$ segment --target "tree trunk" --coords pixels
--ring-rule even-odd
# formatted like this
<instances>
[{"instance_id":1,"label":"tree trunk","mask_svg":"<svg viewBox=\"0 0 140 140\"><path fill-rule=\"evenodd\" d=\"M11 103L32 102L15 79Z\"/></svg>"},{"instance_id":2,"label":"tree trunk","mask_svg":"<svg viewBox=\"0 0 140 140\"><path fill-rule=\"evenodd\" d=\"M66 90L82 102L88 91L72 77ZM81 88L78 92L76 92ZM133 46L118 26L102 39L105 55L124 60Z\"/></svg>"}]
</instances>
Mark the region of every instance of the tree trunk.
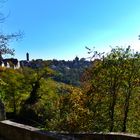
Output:
<instances>
[{"instance_id":1,"label":"tree trunk","mask_svg":"<svg viewBox=\"0 0 140 140\"><path fill-rule=\"evenodd\" d=\"M16 110L16 102L15 97L15 93L13 93L13 104L14 114L15 116L17 111Z\"/></svg>"},{"instance_id":2,"label":"tree trunk","mask_svg":"<svg viewBox=\"0 0 140 140\"><path fill-rule=\"evenodd\" d=\"M26 100L25 104L32 104L36 103L39 97L38 98L37 92L40 87L40 83L39 82L41 81L38 80L35 82L34 83L32 86L32 90L31 90L29 98Z\"/></svg>"},{"instance_id":3,"label":"tree trunk","mask_svg":"<svg viewBox=\"0 0 140 140\"><path fill-rule=\"evenodd\" d=\"M129 83L129 89L128 93L125 94L127 94L125 99L124 112L124 117L123 121L122 132L126 132L126 127L127 119L129 111L129 105L131 94L131 86Z\"/></svg>"},{"instance_id":4,"label":"tree trunk","mask_svg":"<svg viewBox=\"0 0 140 140\"><path fill-rule=\"evenodd\" d=\"M114 114L116 102L116 93L114 92L115 93L111 93L113 94L112 97L112 101L110 105L110 111L109 109L110 113L109 112L110 115L110 122L111 120L110 125L110 132L112 132L114 127Z\"/></svg>"},{"instance_id":5,"label":"tree trunk","mask_svg":"<svg viewBox=\"0 0 140 140\"><path fill-rule=\"evenodd\" d=\"M4 105L0 99L0 121L7 119L6 118L5 108Z\"/></svg>"},{"instance_id":6,"label":"tree trunk","mask_svg":"<svg viewBox=\"0 0 140 140\"><path fill-rule=\"evenodd\" d=\"M117 97L117 93L118 87L117 83L118 79L116 76L116 74L114 78L112 76L113 79L111 81L111 87L110 91L111 95L110 94L111 98L111 102L109 108L110 123L110 129L109 127L110 131L111 132L112 132L114 127L114 116L115 108Z\"/></svg>"}]
</instances>

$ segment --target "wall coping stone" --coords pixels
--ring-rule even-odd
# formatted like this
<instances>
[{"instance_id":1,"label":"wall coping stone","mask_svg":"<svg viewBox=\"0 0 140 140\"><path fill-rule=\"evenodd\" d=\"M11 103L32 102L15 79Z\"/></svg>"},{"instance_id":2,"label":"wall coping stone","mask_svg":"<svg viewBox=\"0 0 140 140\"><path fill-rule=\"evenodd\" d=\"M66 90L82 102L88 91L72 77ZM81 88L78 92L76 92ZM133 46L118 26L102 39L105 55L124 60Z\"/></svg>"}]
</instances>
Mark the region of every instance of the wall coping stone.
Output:
<instances>
[{"instance_id":1,"label":"wall coping stone","mask_svg":"<svg viewBox=\"0 0 140 140\"><path fill-rule=\"evenodd\" d=\"M9 120L3 120L5 121L0 121L0 136L1 136L7 140L44 140L140 140L140 135L135 134L125 133L112 132L108 133L102 132L86 132L72 133L66 132L48 131L43 131L37 128L30 126L13 122Z\"/></svg>"}]
</instances>

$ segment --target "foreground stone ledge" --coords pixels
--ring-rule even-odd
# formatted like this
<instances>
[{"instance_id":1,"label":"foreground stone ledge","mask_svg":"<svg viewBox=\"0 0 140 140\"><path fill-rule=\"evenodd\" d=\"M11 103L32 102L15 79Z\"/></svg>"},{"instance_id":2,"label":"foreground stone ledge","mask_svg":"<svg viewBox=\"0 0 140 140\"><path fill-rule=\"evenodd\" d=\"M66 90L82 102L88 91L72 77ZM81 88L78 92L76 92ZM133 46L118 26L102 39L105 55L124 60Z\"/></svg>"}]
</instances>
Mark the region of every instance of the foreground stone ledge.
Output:
<instances>
[{"instance_id":1,"label":"foreground stone ledge","mask_svg":"<svg viewBox=\"0 0 140 140\"><path fill-rule=\"evenodd\" d=\"M0 122L0 137L4 138L4 140L140 140L140 136L139 135L135 135L123 133L113 133L115 132L109 133L95 133L97 132L91 133L73 133L55 132L41 131L40 129L26 125L21 124L13 122L8 120L5 120Z\"/></svg>"},{"instance_id":2,"label":"foreground stone ledge","mask_svg":"<svg viewBox=\"0 0 140 140\"><path fill-rule=\"evenodd\" d=\"M21 124L7 120L5 120L0 122L0 136L6 140L69 140L67 136L63 136L63 137L58 134L46 131L41 131L40 129L36 128L26 125Z\"/></svg>"},{"instance_id":3,"label":"foreground stone ledge","mask_svg":"<svg viewBox=\"0 0 140 140\"><path fill-rule=\"evenodd\" d=\"M62 131L61 135L70 136L72 138L74 139L72 140L140 140L140 135L135 134L123 133L112 132L108 133L100 132L96 133L98 132L88 133L85 132L77 133L72 134L74 133L63 133Z\"/></svg>"}]
</instances>

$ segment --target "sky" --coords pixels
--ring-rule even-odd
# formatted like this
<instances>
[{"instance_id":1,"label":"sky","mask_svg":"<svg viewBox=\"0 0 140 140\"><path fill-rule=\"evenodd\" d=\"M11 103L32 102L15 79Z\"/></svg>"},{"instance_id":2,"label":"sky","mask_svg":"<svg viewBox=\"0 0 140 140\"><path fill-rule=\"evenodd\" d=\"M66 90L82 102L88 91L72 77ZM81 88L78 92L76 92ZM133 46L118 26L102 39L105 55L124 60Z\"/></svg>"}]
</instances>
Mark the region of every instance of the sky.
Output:
<instances>
[{"instance_id":1,"label":"sky","mask_svg":"<svg viewBox=\"0 0 140 140\"><path fill-rule=\"evenodd\" d=\"M5 22L0 24L0 32L7 34L14 33L20 31L25 32L21 41L15 42L10 42L10 47L15 49L15 54L14 58L18 58L20 60L25 60L27 51L30 55L30 59L41 59L46 60L50 59L67 60L72 60L77 56L80 58L89 56L85 47L86 46L90 48L96 47L94 49L100 52L105 52L109 51L112 47L119 46L126 47L129 45L136 50L140 50L140 40L138 40L138 36L140 33L140 0L7 0L7 2L3 3L0 7L1 12L7 16Z\"/></svg>"}]
</instances>

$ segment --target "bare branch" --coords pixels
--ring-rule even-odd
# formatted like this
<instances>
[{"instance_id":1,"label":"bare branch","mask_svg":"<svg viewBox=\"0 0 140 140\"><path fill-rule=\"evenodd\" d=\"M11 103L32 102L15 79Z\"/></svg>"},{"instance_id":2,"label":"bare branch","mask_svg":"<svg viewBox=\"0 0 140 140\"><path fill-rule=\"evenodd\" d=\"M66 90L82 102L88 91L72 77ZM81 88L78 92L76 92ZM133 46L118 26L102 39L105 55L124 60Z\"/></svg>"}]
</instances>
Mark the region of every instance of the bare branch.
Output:
<instances>
[{"instance_id":1,"label":"bare branch","mask_svg":"<svg viewBox=\"0 0 140 140\"><path fill-rule=\"evenodd\" d=\"M19 33L13 33L8 35L0 34L0 59L2 59L2 55L8 54L13 55L14 55L14 51L16 50L9 48L9 42L14 40L18 41L19 40L23 37L23 33L21 32L17 32Z\"/></svg>"}]
</instances>

